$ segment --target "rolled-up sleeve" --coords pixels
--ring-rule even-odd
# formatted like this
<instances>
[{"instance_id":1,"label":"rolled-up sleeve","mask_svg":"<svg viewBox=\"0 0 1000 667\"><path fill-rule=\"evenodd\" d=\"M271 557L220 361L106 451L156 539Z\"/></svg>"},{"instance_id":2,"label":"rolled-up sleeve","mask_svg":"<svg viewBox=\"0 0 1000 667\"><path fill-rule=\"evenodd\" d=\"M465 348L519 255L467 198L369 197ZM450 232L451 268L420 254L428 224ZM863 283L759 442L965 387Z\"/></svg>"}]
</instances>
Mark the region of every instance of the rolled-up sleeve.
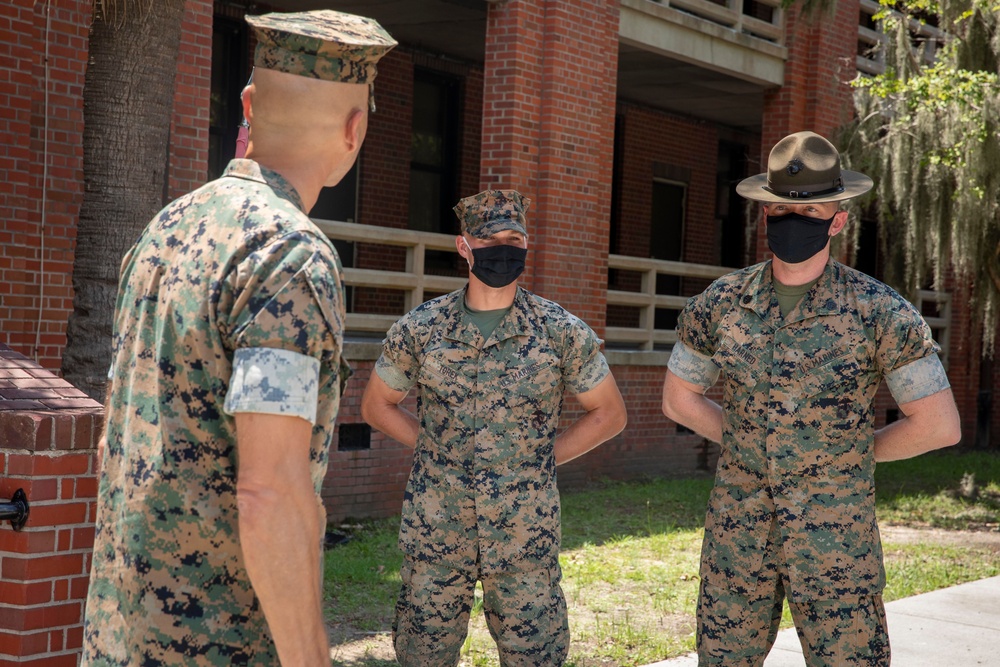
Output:
<instances>
[{"instance_id":1,"label":"rolled-up sleeve","mask_svg":"<svg viewBox=\"0 0 1000 667\"><path fill-rule=\"evenodd\" d=\"M227 414L251 412L295 416L302 418L314 424L316 420L319 378L319 359L291 351L271 348L242 348L235 352L232 376L228 393L225 400L224 409Z\"/></svg>"}]
</instances>

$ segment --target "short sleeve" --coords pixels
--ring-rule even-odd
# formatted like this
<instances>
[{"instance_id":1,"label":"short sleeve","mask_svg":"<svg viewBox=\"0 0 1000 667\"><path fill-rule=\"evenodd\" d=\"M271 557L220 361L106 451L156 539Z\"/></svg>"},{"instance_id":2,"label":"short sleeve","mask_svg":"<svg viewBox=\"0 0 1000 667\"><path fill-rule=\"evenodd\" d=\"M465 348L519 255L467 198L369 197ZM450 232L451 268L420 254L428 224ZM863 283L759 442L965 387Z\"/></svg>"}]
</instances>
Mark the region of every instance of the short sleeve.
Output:
<instances>
[{"instance_id":1,"label":"short sleeve","mask_svg":"<svg viewBox=\"0 0 1000 667\"><path fill-rule=\"evenodd\" d=\"M915 361L895 369L885 377L886 383L895 401L900 404L926 397L950 387L947 375L938 355L934 354Z\"/></svg>"},{"instance_id":2,"label":"short sleeve","mask_svg":"<svg viewBox=\"0 0 1000 667\"><path fill-rule=\"evenodd\" d=\"M251 412L301 417L312 424L316 424L319 382L319 359L286 350L267 348L241 348L235 351L232 376L223 409L228 414Z\"/></svg>"},{"instance_id":3,"label":"short sleeve","mask_svg":"<svg viewBox=\"0 0 1000 667\"><path fill-rule=\"evenodd\" d=\"M708 290L690 298L679 316L677 328L678 342L674 345L668 365L671 372L681 379L706 388L716 383L721 369L712 360L718 348L718 339L712 311L710 291Z\"/></svg>"},{"instance_id":4,"label":"short sleeve","mask_svg":"<svg viewBox=\"0 0 1000 667\"><path fill-rule=\"evenodd\" d=\"M683 380L702 387L708 388L715 384L720 374L720 368L708 357L680 342L674 345L668 364L668 368L674 375Z\"/></svg>"},{"instance_id":5,"label":"short sleeve","mask_svg":"<svg viewBox=\"0 0 1000 667\"><path fill-rule=\"evenodd\" d=\"M710 358L717 352L718 342L710 300L709 289L697 295L690 298L679 316L677 327L678 340L690 350L699 354L704 357Z\"/></svg>"},{"instance_id":6,"label":"short sleeve","mask_svg":"<svg viewBox=\"0 0 1000 667\"><path fill-rule=\"evenodd\" d=\"M610 372L610 368L601 350L602 341L591 328L575 317L569 329L569 337L564 341L565 346L563 354L563 382L574 395L584 393L596 387Z\"/></svg>"},{"instance_id":7,"label":"short sleeve","mask_svg":"<svg viewBox=\"0 0 1000 667\"><path fill-rule=\"evenodd\" d=\"M939 347L933 339L930 328L913 305L895 294L893 299L882 309L876 334L876 352L878 365L896 402L904 403L924 397L948 387L948 380L938 357Z\"/></svg>"},{"instance_id":8,"label":"short sleeve","mask_svg":"<svg viewBox=\"0 0 1000 667\"><path fill-rule=\"evenodd\" d=\"M297 353L324 361L333 355L339 356L343 333L344 310L339 262L333 249L307 232L295 232L278 239L248 256L227 278L232 295L232 311L220 315L220 328L227 347L234 350L242 348L275 348Z\"/></svg>"},{"instance_id":9,"label":"short sleeve","mask_svg":"<svg viewBox=\"0 0 1000 667\"><path fill-rule=\"evenodd\" d=\"M407 329L407 318L405 317L391 326L383 342L383 349L374 369L379 378L390 388L396 391L406 392L416 384L419 371L419 362L414 352L411 338Z\"/></svg>"},{"instance_id":10,"label":"short sleeve","mask_svg":"<svg viewBox=\"0 0 1000 667\"><path fill-rule=\"evenodd\" d=\"M344 314L340 265L334 249L307 232L294 232L277 239L249 255L230 272L226 279L227 312L219 312L219 327L225 346L233 351L233 372L225 405L226 412L258 412L296 415L315 423L321 373L339 376Z\"/></svg>"}]
</instances>

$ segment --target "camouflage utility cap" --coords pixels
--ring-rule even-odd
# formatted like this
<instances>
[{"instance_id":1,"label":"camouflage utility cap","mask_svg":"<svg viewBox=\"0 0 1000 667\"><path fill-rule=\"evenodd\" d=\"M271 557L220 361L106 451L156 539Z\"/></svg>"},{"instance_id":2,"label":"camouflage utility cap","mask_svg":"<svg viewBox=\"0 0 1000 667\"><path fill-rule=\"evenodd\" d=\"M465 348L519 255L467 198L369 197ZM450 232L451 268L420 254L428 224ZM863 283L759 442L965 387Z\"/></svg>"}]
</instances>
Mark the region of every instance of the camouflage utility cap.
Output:
<instances>
[{"instance_id":1,"label":"camouflage utility cap","mask_svg":"<svg viewBox=\"0 0 1000 667\"><path fill-rule=\"evenodd\" d=\"M527 236L525 213L532 200L513 190L487 190L477 194L461 199L453 209L461 223L462 231L476 238L486 239L504 230L511 229Z\"/></svg>"},{"instance_id":2,"label":"camouflage utility cap","mask_svg":"<svg viewBox=\"0 0 1000 667\"><path fill-rule=\"evenodd\" d=\"M331 10L291 13L271 13L259 16L247 16L246 20L254 30L258 41L254 57L254 66L317 79L347 83L370 84L376 78L376 62L398 43L374 19Z\"/></svg>"}]
</instances>

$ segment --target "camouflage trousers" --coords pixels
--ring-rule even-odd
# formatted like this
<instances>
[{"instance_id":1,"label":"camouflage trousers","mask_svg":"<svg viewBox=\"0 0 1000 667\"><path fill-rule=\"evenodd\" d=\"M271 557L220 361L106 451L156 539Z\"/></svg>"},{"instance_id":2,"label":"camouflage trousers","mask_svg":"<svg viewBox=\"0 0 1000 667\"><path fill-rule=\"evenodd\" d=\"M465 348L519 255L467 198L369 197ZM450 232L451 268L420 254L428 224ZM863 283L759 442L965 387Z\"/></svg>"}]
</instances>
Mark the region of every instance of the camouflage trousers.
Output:
<instances>
[{"instance_id":1,"label":"camouflage trousers","mask_svg":"<svg viewBox=\"0 0 1000 667\"><path fill-rule=\"evenodd\" d=\"M762 575L752 594L745 595L701 581L697 612L697 635L699 666L724 665L728 667L761 667L775 640L781 619L788 584L787 571L777 544L778 530L774 522L769 535ZM788 603L808 667L888 667L890 663L890 648L883 600L881 594L877 595Z\"/></svg>"},{"instance_id":2,"label":"camouflage trousers","mask_svg":"<svg viewBox=\"0 0 1000 667\"><path fill-rule=\"evenodd\" d=\"M560 586L561 570L556 563L553 568L543 567L534 570L495 574L481 577L484 594L484 613L490 633L496 642L502 667L558 667L564 663L569 647L569 632L565 600ZM454 667L459 661L460 651L468 631L469 618L477 579L477 573L405 557L401 570L402 586L393 623L393 642L400 667Z\"/></svg>"}]
</instances>

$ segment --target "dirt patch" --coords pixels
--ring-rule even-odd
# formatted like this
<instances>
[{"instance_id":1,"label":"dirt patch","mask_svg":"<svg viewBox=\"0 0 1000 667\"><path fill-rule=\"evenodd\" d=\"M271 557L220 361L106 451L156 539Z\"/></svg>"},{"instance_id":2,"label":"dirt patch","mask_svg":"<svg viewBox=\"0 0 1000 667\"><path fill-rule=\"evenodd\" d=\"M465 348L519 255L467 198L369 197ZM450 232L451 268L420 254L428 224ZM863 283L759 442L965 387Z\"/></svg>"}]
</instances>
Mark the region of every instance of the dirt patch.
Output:
<instances>
[{"instance_id":1,"label":"dirt patch","mask_svg":"<svg viewBox=\"0 0 1000 667\"><path fill-rule=\"evenodd\" d=\"M331 644L331 658L333 667L381 667L397 664L391 638L391 632L362 632L341 624L337 626L328 628Z\"/></svg>"},{"instance_id":2,"label":"dirt patch","mask_svg":"<svg viewBox=\"0 0 1000 667\"><path fill-rule=\"evenodd\" d=\"M610 625L638 631L647 631L679 638L691 635L694 631L694 618L687 615L658 611L652 604L627 608L610 605L600 612L595 612L573 599L581 593L564 586L573 624L570 660L586 667L612 667L618 665L618 661L591 656L600 653L598 645ZM329 628L332 647L331 656L333 667L389 667L396 664L390 631L365 632L346 624L338 624ZM881 525L880 530L883 543L896 544L943 544L984 549L1000 555L1000 526L990 525L981 530L949 530L924 527ZM477 667L496 664L496 649L482 614L477 614L470 623L468 644L458 667ZM603 597L614 599L614 591L591 585L586 592L588 598ZM597 632L600 625L605 632Z\"/></svg>"},{"instance_id":3,"label":"dirt patch","mask_svg":"<svg viewBox=\"0 0 1000 667\"><path fill-rule=\"evenodd\" d=\"M968 547L985 548L996 553L1000 553L1000 528L978 531L937 529L933 528L918 528L907 526L880 525L880 532L883 543L911 544L916 543L922 543L952 545L959 545Z\"/></svg>"}]
</instances>

